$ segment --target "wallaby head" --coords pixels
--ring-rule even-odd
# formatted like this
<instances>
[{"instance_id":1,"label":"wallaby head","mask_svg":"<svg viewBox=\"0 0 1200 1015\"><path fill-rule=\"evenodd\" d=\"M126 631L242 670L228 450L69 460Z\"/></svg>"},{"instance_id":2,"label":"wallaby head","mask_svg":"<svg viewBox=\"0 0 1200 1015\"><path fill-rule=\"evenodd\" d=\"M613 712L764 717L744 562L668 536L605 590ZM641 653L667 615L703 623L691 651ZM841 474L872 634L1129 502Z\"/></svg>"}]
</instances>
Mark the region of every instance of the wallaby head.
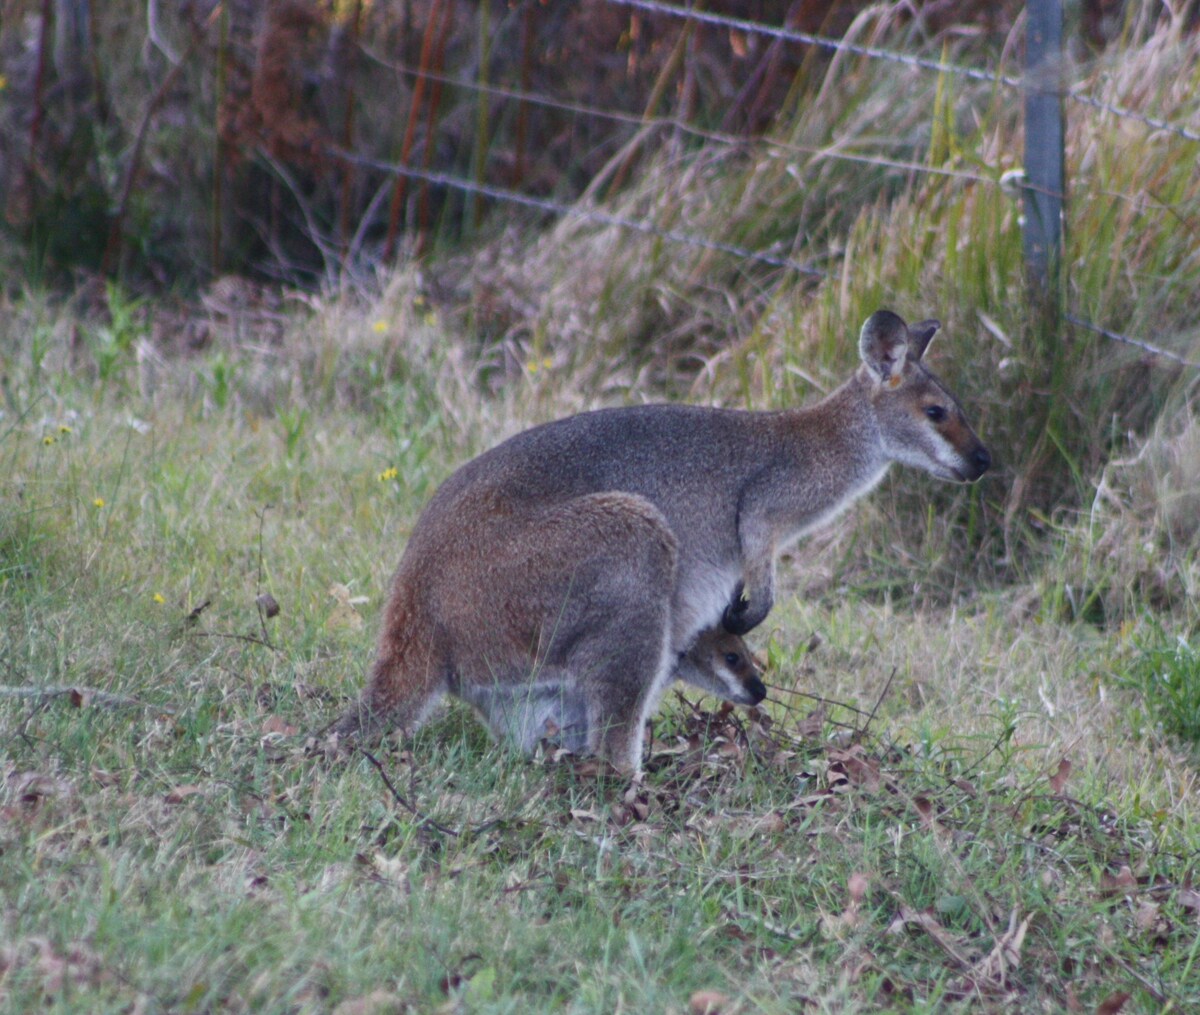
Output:
<instances>
[{"instance_id":1,"label":"wallaby head","mask_svg":"<svg viewBox=\"0 0 1200 1015\"><path fill-rule=\"evenodd\" d=\"M958 401L922 362L922 356L941 323L930 319L911 326L891 311L881 310L871 315L861 328L859 347L865 373L870 382L872 400L884 450L889 459L920 468L942 479L972 483L991 466L991 455L971 428Z\"/></svg>"},{"instance_id":2,"label":"wallaby head","mask_svg":"<svg viewBox=\"0 0 1200 1015\"><path fill-rule=\"evenodd\" d=\"M761 670L743 639L717 626L701 633L690 650L680 658L676 672L676 678L730 702L745 705L757 705L767 696L767 690L761 679Z\"/></svg>"}]
</instances>

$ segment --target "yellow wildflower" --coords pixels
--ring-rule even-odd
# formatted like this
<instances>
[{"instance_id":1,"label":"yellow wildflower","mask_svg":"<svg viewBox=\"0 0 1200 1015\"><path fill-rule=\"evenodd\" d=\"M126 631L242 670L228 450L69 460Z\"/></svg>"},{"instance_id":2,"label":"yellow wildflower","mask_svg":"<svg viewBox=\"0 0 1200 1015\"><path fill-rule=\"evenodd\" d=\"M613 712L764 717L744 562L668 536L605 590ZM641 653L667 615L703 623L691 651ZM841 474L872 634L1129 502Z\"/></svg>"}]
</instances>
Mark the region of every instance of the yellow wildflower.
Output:
<instances>
[{"instance_id":1,"label":"yellow wildflower","mask_svg":"<svg viewBox=\"0 0 1200 1015\"><path fill-rule=\"evenodd\" d=\"M65 424L60 424L58 428L59 435L66 435L72 433L72 429L69 425Z\"/></svg>"},{"instance_id":2,"label":"yellow wildflower","mask_svg":"<svg viewBox=\"0 0 1200 1015\"><path fill-rule=\"evenodd\" d=\"M389 467L378 474L377 478L379 482L386 482L398 478L398 467Z\"/></svg>"},{"instance_id":3,"label":"yellow wildflower","mask_svg":"<svg viewBox=\"0 0 1200 1015\"><path fill-rule=\"evenodd\" d=\"M153 602L159 605L163 605L166 601L164 596L159 593L155 593L152 598Z\"/></svg>"},{"instance_id":4,"label":"yellow wildflower","mask_svg":"<svg viewBox=\"0 0 1200 1015\"><path fill-rule=\"evenodd\" d=\"M46 446L50 446L56 442L56 438L51 435L45 435L42 442Z\"/></svg>"},{"instance_id":5,"label":"yellow wildflower","mask_svg":"<svg viewBox=\"0 0 1200 1015\"><path fill-rule=\"evenodd\" d=\"M101 509L105 507L105 503L104 499L100 497L93 498L92 505L97 509Z\"/></svg>"},{"instance_id":6,"label":"yellow wildflower","mask_svg":"<svg viewBox=\"0 0 1200 1015\"><path fill-rule=\"evenodd\" d=\"M388 321L381 319L375 321L372 326L372 330L377 334L384 334L388 329Z\"/></svg>"}]
</instances>

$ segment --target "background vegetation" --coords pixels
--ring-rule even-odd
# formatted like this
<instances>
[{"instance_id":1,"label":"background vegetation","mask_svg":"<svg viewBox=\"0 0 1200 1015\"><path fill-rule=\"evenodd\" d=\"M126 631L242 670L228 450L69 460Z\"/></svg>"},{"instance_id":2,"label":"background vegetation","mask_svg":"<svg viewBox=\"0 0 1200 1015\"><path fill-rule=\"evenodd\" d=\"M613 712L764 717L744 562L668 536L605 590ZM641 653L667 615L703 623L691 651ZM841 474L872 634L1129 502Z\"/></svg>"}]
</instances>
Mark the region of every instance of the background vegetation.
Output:
<instances>
[{"instance_id":1,"label":"background vegetation","mask_svg":"<svg viewBox=\"0 0 1200 1015\"><path fill-rule=\"evenodd\" d=\"M1021 152L1019 94L1002 83L849 53L831 55L598 4L270 4L257 22L250 6L108 4L89 21L85 62L67 60L71 3L7 3L0 32L0 172L6 199L0 327L0 922L0 1004L13 1011L518 1011L1075 1010L1190 1011L1200 999L1196 764L1200 469L1196 381L1200 232L1200 66L1189 6L1130 5L1105 22L1081 5L1068 83L1091 101L1068 100L1069 217L1061 307L1033 309L1021 269L1020 204L1000 183ZM645 785L626 788L550 752L531 764L489 743L466 712L453 708L414 740L346 761L309 739L359 687L385 582L423 502L458 463L520 428L588 406L667 398L767 408L815 399L852 369L856 328L878 306L945 322L933 359L999 458L994 475L967 491L899 471L849 519L804 544L784 567L785 594L754 646L767 657L771 707L749 716L676 700L657 718ZM1021 24L1006 6L985 22L972 5L774 5L736 10L775 23L821 13L849 41L1015 75ZM561 216L411 182L391 231L392 177L329 152L352 149L571 208ZM431 106L400 63L452 77ZM481 95L479 84L553 96L566 110ZM1164 349L1174 360L1067 323L1067 315Z\"/></svg>"}]
</instances>

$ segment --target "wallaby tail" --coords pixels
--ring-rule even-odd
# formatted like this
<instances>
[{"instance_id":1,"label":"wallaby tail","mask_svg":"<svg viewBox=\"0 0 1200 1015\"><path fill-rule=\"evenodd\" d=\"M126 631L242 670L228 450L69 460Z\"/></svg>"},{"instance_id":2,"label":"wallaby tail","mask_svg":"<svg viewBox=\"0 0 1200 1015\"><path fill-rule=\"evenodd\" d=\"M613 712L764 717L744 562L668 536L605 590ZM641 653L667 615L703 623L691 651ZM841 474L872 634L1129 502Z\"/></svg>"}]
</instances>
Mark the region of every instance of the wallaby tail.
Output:
<instances>
[{"instance_id":1,"label":"wallaby tail","mask_svg":"<svg viewBox=\"0 0 1200 1015\"><path fill-rule=\"evenodd\" d=\"M342 738L365 742L378 739L397 725L404 725L396 691L403 677L401 660L391 655L376 657L368 683L360 695L328 728L328 732Z\"/></svg>"},{"instance_id":2,"label":"wallaby tail","mask_svg":"<svg viewBox=\"0 0 1200 1015\"><path fill-rule=\"evenodd\" d=\"M329 732L363 741L377 739L396 727L402 728L406 734L414 732L445 690L445 672L436 664L434 647L419 632L429 625L415 615L406 595L393 595L384 617L375 659L363 692L329 728Z\"/></svg>"}]
</instances>

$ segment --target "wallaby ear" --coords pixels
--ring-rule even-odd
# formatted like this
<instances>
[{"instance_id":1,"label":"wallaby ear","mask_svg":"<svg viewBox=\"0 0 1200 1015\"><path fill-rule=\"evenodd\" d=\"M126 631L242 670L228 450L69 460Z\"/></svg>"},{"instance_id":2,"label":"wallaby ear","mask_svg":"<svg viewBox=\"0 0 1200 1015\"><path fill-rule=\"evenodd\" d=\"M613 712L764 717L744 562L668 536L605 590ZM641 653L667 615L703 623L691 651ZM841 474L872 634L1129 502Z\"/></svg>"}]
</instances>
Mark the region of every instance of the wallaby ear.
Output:
<instances>
[{"instance_id":1,"label":"wallaby ear","mask_svg":"<svg viewBox=\"0 0 1200 1015\"><path fill-rule=\"evenodd\" d=\"M910 332L902 318L888 310L878 310L867 319L860 332L859 349L862 360L881 383L898 383L909 350Z\"/></svg>"},{"instance_id":2,"label":"wallaby ear","mask_svg":"<svg viewBox=\"0 0 1200 1015\"><path fill-rule=\"evenodd\" d=\"M909 353L914 360L921 360L934 334L941 328L940 321L930 319L908 327L909 339Z\"/></svg>"}]
</instances>

